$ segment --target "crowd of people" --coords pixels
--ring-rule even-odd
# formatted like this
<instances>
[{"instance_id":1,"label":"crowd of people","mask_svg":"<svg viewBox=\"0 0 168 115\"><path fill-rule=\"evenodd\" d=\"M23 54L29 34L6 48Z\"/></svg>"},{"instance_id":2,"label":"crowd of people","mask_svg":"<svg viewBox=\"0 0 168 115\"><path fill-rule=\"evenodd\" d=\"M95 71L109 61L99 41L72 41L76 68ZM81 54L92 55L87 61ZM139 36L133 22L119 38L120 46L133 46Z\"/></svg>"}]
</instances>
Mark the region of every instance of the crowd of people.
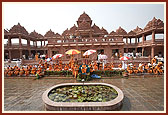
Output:
<instances>
[{"instance_id":1,"label":"crowd of people","mask_svg":"<svg viewBox=\"0 0 168 115\"><path fill-rule=\"evenodd\" d=\"M76 78L79 72L80 66L82 64L78 64L77 60L75 60L72 58L69 62L69 64L63 64L60 58L58 62L52 64L44 61L44 60L41 59L38 64L39 65L31 65L29 64L24 67L20 67L20 69L18 66L10 67L10 66L6 68L4 72L5 76L23 76L40 75L40 76L44 75L44 72L47 71L72 71L73 76ZM150 73L159 74L163 73L163 63L161 62L157 62L157 59L154 57L151 62L152 63L148 64L144 63L145 64L140 63L138 68L134 65L128 65L126 71L130 74L136 73L134 74L141 73ZM103 71L112 70L114 69L114 65L111 61L111 63L106 63L106 64L94 62L92 61L87 64L90 69L90 73L91 72L99 70ZM82 73L86 71L86 66L83 65L86 65L85 62L83 62L81 67ZM122 63L118 65L118 68L122 69Z\"/></svg>"}]
</instances>

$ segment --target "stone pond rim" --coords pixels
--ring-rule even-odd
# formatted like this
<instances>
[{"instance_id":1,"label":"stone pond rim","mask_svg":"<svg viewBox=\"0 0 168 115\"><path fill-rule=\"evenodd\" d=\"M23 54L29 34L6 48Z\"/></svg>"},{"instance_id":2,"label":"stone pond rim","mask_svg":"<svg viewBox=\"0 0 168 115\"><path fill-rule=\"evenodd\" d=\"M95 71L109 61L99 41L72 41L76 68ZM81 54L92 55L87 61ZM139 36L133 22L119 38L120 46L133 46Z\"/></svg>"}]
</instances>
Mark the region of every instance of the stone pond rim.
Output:
<instances>
[{"instance_id":1,"label":"stone pond rim","mask_svg":"<svg viewBox=\"0 0 168 115\"><path fill-rule=\"evenodd\" d=\"M107 111L117 110L121 107L124 96L123 92L117 87L113 85L105 83L85 83L84 85L102 85L109 86L113 88L117 91L118 95L116 98L110 101L106 102L55 102L49 99L48 95L51 90L59 87L66 86L78 85L82 85L84 84L82 83L65 83L61 84L55 85L51 87L44 92L42 96L42 99L45 105L45 109L51 111L104 111L109 110Z\"/></svg>"}]
</instances>

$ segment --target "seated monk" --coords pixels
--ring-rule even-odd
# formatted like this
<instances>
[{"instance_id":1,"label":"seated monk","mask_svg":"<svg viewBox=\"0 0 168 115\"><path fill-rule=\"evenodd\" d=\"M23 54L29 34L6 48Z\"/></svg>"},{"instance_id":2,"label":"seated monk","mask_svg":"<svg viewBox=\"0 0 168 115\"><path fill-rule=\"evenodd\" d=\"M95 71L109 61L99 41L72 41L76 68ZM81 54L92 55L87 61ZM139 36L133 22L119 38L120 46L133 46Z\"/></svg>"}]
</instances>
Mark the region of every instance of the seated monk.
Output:
<instances>
[{"instance_id":1,"label":"seated monk","mask_svg":"<svg viewBox=\"0 0 168 115\"><path fill-rule=\"evenodd\" d=\"M33 66L32 71L31 69L31 74L35 75L36 73L36 67Z\"/></svg>"},{"instance_id":2,"label":"seated monk","mask_svg":"<svg viewBox=\"0 0 168 115\"><path fill-rule=\"evenodd\" d=\"M107 65L104 66L104 71L107 71L108 69Z\"/></svg>"},{"instance_id":3,"label":"seated monk","mask_svg":"<svg viewBox=\"0 0 168 115\"><path fill-rule=\"evenodd\" d=\"M40 74L42 72L42 68L40 67L39 67L36 73L36 74Z\"/></svg>"},{"instance_id":4,"label":"seated monk","mask_svg":"<svg viewBox=\"0 0 168 115\"><path fill-rule=\"evenodd\" d=\"M17 66L14 73L16 76L19 75L20 70Z\"/></svg>"},{"instance_id":5,"label":"seated monk","mask_svg":"<svg viewBox=\"0 0 168 115\"><path fill-rule=\"evenodd\" d=\"M14 74L14 70L11 66L9 69L8 76L12 76Z\"/></svg>"},{"instance_id":6,"label":"seated monk","mask_svg":"<svg viewBox=\"0 0 168 115\"><path fill-rule=\"evenodd\" d=\"M127 71L131 69L130 65L127 66Z\"/></svg>"},{"instance_id":7,"label":"seated monk","mask_svg":"<svg viewBox=\"0 0 168 115\"><path fill-rule=\"evenodd\" d=\"M143 73L143 66L139 66L141 67L138 67L138 71L142 73Z\"/></svg>"},{"instance_id":8,"label":"seated monk","mask_svg":"<svg viewBox=\"0 0 168 115\"><path fill-rule=\"evenodd\" d=\"M150 68L146 71L149 73L152 73L153 72L152 68Z\"/></svg>"},{"instance_id":9,"label":"seated monk","mask_svg":"<svg viewBox=\"0 0 168 115\"><path fill-rule=\"evenodd\" d=\"M155 64L156 62L156 58L154 57L151 61L152 66L154 62Z\"/></svg>"},{"instance_id":10,"label":"seated monk","mask_svg":"<svg viewBox=\"0 0 168 115\"><path fill-rule=\"evenodd\" d=\"M118 68L122 68L122 64L120 64L119 63Z\"/></svg>"},{"instance_id":11,"label":"seated monk","mask_svg":"<svg viewBox=\"0 0 168 115\"><path fill-rule=\"evenodd\" d=\"M62 72L62 64L59 64L59 68L58 66L60 72L61 70Z\"/></svg>"},{"instance_id":12,"label":"seated monk","mask_svg":"<svg viewBox=\"0 0 168 115\"><path fill-rule=\"evenodd\" d=\"M97 64L94 64L94 69L95 71L99 69L98 68Z\"/></svg>"},{"instance_id":13,"label":"seated monk","mask_svg":"<svg viewBox=\"0 0 168 115\"><path fill-rule=\"evenodd\" d=\"M28 68L27 68L29 72L31 71L32 67L32 66L28 64Z\"/></svg>"},{"instance_id":14,"label":"seated monk","mask_svg":"<svg viewBox=\"0 0 168 115\"><path fill-rule=\"evenodd\" d=\"M132 74L133 72L133 70L131 69L129 69L127 70L129 74Z\"/></svg>"},{"instance_id":15,"label":"seated monk","mask_svg":"<svg viewBox=\"0 0 168 115\"><path fill-rule=\"evenodd\" d=\"M59 63L60 64L62 64L62 60L60 58Z\"/></svg>"},{"instance_id":16,"label":"seated monk","mask_svg":"<svg viewBox=\"0 0 168 115\"><path fill-rule=\"evenodd\" d=\"M103 63L100 63L99 68L99 70L102 70L103 65L101 64Z\"/></svg>"},{"instance_id":17,"label":"seated monk","mask_svg":"<svg viewBox=\"0 0 168 115\"><path fill-rule=\"evenodd\" d=\"M23 66L20 70L19 75L22 76L25 72L24 68Z\"/></svg>"},{"instance_id":18,"label":"seated monk","mask_svg":"<svg viewBox=\"0 0 168 115\"><path fill-rule=\"evenodd\" d=\"M158 74L158 70L155 68L154 67L153 72L154 74Z\"/></svg>"},{"instance_id":19,"label":"seated monk","mask_svg":"<svg viewBox=\"0 0 168 115\"><path fill-rule=\"evenodd\" d=\"M49 66L49 71L52 71L53 69L51 63Z\"/></svg>"},{"instance_id":20,"label":"seated monk","mask_svg":"<svg viewBox=\"0 0 168 115\"><path fill-rule=\"evenodd\" d=\"M9 67L8 66L6 70L5 68L4 75L7 76L9 71Z\"/></svg>"},{"instance_id":21,"label":"seated monk","mask_svg":"<svg viewBox=\"0 0 168 115\"><path fill-rule=\"evenodd\" d=\"M45 70L47 70L48 65L46 61L44 65Z\"/></svg>"},{"instance_id":22,"label":"seated monk","mask_svg":"<svg viewBox=\"0 0 168 115\"><path fill-rule=\"evenodd\" d=\"M66 71L70 69L69 68L67 64L64 66L64 70Z\"/></svg>"},{"instance_id":23,"label":"seated monk","mask_svg":"<svg viewBox=\"0 0 168 115\"><path fill-rule=\"evenodd\" d=\"M25 70L25 76L28 76L30 73L28 66Z\"/></svg>"},{"instance_id":24,"label":"seated monk","mask_svg":"<svg viewBox=\"0 0 168 115\"><path fill-rule=\"evenodd\" d=\"M85 64L83 64L81 69L82 73L86 73L87 68Z\"/></svg>"},{"instance_id":25,"label":"seated monk","mask_svg":"<svg viewBox=\"0 0 168 115\"><path fill-rule=\"evenodd\" d=\"M90 68L90 69L91 74L94 70L92 65Z\"/></svg>"},{"instance_id":26,"label":"seated monk","mask_svg":"<svg viewBox=\"0 0 168 115\"><path fill-rule=\"evenodd\" d=\"M57 71L58 67L58 65L56 63L54 66L54 71Z\"/></svg>"}]
</instances>

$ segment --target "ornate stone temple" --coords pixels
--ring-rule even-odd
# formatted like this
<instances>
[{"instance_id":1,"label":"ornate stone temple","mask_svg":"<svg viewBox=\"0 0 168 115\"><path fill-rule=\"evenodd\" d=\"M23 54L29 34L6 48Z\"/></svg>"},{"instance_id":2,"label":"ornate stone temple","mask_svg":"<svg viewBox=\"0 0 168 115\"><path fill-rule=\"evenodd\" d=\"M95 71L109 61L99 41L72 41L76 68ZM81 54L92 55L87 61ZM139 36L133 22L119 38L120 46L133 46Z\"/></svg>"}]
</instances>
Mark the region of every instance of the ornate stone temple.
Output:
<instances>
[{"instance_id":1,"label":"ornate stone temple","mask_svg":"<svg viewBox=\"0 0 168 115\"><path fill-rule=\"evenodd\" d=\"M102 26L101 28L94 23L88 15L84 11L84 13L80 15L77 21L77 25L75 25L68 29L68 27L61 35L50 30L43 36L35 31L28 33L25 28L19 24L13 26L10 30L4 30L4 40L6 40L6 43L4 43L4 52L5 58L12 59L17 58L21 58L23 54L27 58L33 54L37 53L44 54L48 54L48 57L52 57L54 54L58 53L65 54L66 51L70 49L77 49L81 51L81 54L75 55L76 59L80 60L84 58L82 54L89 49L93 49L98 51L89 57L90 60L96 60L98 53L106 54L109 61L113 55L115 58L115 53L124 55L124 53L132 52L137 53L141 53L141 57L153 57L156 55L160 55L164 56L164 22L159 19L154 18L148 22L146 26L142 29L137 26L137 27L129 32L126 32L121 26L117 30L109 33ZM66 55L61 58L64 60L69 60L70 56ZM18 39L18 43L12 43L12 39ZM28 42L23 44L23 41Z\"/></svg>"}]
</instances>

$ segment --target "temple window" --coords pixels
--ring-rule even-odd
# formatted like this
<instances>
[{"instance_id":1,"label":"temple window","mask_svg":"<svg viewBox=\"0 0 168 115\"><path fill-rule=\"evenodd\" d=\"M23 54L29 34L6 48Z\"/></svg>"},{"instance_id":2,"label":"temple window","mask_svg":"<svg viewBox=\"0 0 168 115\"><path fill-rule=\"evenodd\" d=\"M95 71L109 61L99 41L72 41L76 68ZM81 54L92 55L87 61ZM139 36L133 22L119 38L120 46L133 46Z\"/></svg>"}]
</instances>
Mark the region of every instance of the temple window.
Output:
<instances>
[{"instance_id":1,"label":"temple window","mask_svg":"<svg viewBox=\"0 0 168 115\"><path fill-rule=\"evenodd\" d=\"M123 42L126 43L126 38L123 38Z\"/></svg>"},{"instance_id":2,"label":"temple window","mask_svg":"<svg viewBox=\"0 0 168 115\"><path fill-rule=\"evenodd\" d=\"M142 42L142 36L139 38L139 42Z\"/></svg>"},{"instance_id":3,"label":"temple window","mask_svg":"<svg viewBox=\"0 0 168 115\"><path fill-rule=\"evenodd\" d=\"M8 43L8 39L4 39L4 44L7 44Z\"/></svg>"},{"instance_id":4,"label":"temple window","mask_svg":"<svg viewBox=\"0 0 168 115\"><path fill-rule=\"evenodd\" d=\"M45 41L45 45L49 44L48 43L48 41Z\"/></svg>"},{"instance_id":5,"label":"temple window","mask_svg":"<svg viewBox=\"0 0 168 115\"><path fill-rule=\"evenodd\" d=\"M41 41L37 41L37 46L41 46Z\"/></svg>"},{"instance_id":6,"label":"temple window","mask_svg":"<svg viewBox=\"0 0 168 115\"><path fill-rule=\"evenodd\" d=\"M57 43L61 43L61 40L57 40Z\"/></svg>"},{"instance_id":7,"label":"temple window","mask_svg":"<svg viewBox=\"0 0 168 115\"><path fill-rule=\"evenodd\" d=\"M14 45L18 45L19 43L19 39L17 38L12 38L11 40L11 44Z\"/></svg>"},{"instance_id":8,"label":"temple window","mask_svg":"<svg viewBox=\"0 0 168 115\"><path fill-rule=\"evenodd\" d=\"M131 38L131 43L135 43L135 38Z\"/></svg>"},{"instance_id":9,"label":"temple window","mask_svg":"<svg viewBox=\"0 0 168 115\"><path fill-rule=\"evenodd\" d=\"M30 41L30 45L33 46L33 41Z\"/></svg>"},{"instance_id":10,"label":"temple window","mask_svg":"<svg viewBox=\"0 0 168 115\"><path fill-rule=\"evenodd\" d=\"M26 45L27 45L27 40L23 39L21 39L21 44Z\"/></svg>"},{"instance_id":11,"label":"temple window","mask_svg":"<svg viewBox=\"0 0 168 115\"><path fill-rule=\"evenodd\" d=\"M146 42L148 40L152 40L152 35L148 35L147 37L146 35Z\"/></svg>"},{"instance_id":12,"label":"temple window","mask_svg":"<svg viewBox=\"0 0 168 115\"><path fill-rule=\"evenodd\" d=\"M155 39L164 39L164 34L155 34Z\"/></svg>"}]
</instances>

